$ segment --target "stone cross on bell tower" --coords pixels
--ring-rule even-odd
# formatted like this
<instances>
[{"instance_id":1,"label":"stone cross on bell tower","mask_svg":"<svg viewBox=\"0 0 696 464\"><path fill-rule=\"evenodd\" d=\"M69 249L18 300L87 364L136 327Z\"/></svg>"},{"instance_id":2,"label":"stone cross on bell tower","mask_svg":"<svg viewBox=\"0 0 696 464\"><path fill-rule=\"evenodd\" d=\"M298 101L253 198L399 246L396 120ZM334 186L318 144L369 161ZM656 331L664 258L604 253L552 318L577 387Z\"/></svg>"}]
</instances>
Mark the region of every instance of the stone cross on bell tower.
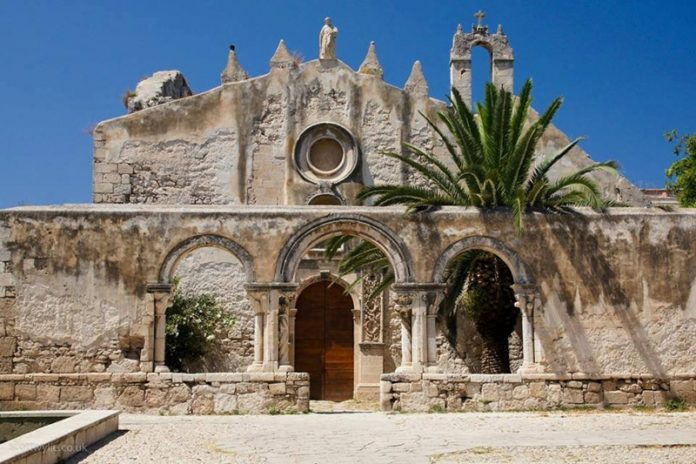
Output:
<instances>
[{"instance_id":1,"label":"stone cross on bell tower","mask_svg":"<svg viewBox=\"0 0 696 464\"><path fill-rule=\"evenodd\" d=\"M478 46L484 47L490 53L491 63L489 81L508 90L513 90L513 72L514 54L507 37L503 31L502 26L499 26L495 34L490 34L488 26L483 24L484 12L480 10L473 15L477 20L470 33L464 33L460 24L454 36L450 57L450 83L452 87L457 89L466 104L472 108L471 48Z\"/></svg>"}]
</instances>

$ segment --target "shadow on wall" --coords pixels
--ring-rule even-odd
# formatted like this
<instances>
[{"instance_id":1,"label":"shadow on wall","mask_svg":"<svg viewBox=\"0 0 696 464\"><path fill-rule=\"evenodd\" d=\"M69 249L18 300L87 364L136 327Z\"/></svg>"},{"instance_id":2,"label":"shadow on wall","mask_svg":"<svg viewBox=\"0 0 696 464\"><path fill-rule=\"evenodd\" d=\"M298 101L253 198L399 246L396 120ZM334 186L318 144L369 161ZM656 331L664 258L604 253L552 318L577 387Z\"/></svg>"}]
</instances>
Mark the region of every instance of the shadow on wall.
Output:
<instances>
[{"instance_id":1,"label":"shadow on wall","mask_svg":"<svg viewBox=\"0 0 696 464\"><path fill-rule=\"evenodd\" d=\"M588 340L586 331L578 317L578 311L582 309L581 305L597 305L602 309L610 310L628 336L648 371L657 378L666 378L666 372L646 333L643 325L634 312L643 306L643 293L641 283L634 280L641 263L616 262L619 256L623 259L636 255L630 249L620 253L617 248L646 246L644 242L635 237L629 237L625 240L612 240L595 227L591 229L591 222L579 213L562 222L554 222L552 234L539 234L543 241L537 249L555 253L555 257L541 258L538 265L544 265L545 283L542 291L543 305L549 313L544 315L547 323L556 317L555 325L565 333L577 358L579 368L584 372L592 374L600 373L602 369L592 351L592 345ZM544 347L557 347L560 333L548 332L547 324L539 325L537 332ZM529 222L535 225L530 228L539 230L549 226L540 216L529 216ZM565 367L547 355L551 362L550 366L556 373L564 373ZM636 272L633 276L617 274L631 268ZM559 281L564 278L568 279L574 274L577 278L576 282ZM573 361L566 352L566 365L573 365ZM626 284L635 286L627 291ZM563 253L565 259L559 259L559 253ZM631 301L630 295L635 295L636 301ZM570 293L575 283L575 294ZM612 250L612 254L606 254L605 250ZM556 350L555 355L564 356Z\"/></svg>"}]
</instances>

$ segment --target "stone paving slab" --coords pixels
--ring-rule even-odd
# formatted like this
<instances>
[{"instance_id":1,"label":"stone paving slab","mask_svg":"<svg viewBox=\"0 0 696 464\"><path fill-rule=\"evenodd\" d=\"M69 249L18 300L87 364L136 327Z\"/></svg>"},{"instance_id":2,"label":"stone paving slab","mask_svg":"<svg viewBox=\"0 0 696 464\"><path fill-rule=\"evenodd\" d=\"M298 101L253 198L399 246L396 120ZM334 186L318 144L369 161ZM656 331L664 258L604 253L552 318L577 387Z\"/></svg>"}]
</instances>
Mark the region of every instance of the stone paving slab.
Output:
<instances>
[{"instance_id":1,"label":"stone paving slab","mask_svg":"<svg viewBox=\"0 0 696 464\"><path fill-rule=\"evenodd\" d=\"M73 462L100 463L150 462L253 463L327 463L336 464L362 462L378 463L433 463L450 464L462 462L486 463L495 462L631 462L696 462L696 413L581 412L418 414L346 413L273 416L154 416L125 414L121 416L122 434Z\"/></svg>"}]
</instances>

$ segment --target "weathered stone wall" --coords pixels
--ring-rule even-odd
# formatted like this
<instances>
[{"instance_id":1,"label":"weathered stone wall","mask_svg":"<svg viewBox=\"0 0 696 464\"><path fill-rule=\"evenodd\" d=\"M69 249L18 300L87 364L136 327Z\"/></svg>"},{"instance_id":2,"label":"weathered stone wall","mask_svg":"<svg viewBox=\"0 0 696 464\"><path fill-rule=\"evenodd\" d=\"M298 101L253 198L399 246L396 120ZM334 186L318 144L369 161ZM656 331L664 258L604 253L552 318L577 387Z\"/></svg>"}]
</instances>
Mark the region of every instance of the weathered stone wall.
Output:
<instances>
[{"instance_id":1,"label":"weathered stone wall","mask_svg":"<svg viewBox=\"0 0 696 464\"><path fill-rule=\"evenodd\" d=\"M228 251L210 247L196 249L182 258L174 270L174 275L179 280L178 289L181 293L194 295L207 294L214 296L217 302L235 320L232 328L222 331L218 340L204 357L187 367L189 372L227 372L244 371L253 360L254 314L248 301L244 287L246 280L242 263Z\"/></svg>"},{"instance_id":2,"label":"weathered stone wall","mask_svg":"<svg viewBox=\"0 0 696 464\"><path fill-rule=\"evenodd\" d=\"M247 250L256 282L275 282L280 251L300 228L325 217L345 219L330 228L334 233L362 232L352 226L366 217L395 232L403 242L414 282L430 282L436 261L449 246L471 237L487 237L504 245L512 255L502 257L512 265L522 263L542 296L535 323L541 366L549 372L607 375L644 374L666 379L675 375L696 374L696 346L692 343L696 325L696 212L683 210L671 213L642 209L614 209L604 216L586 210L577 215L526 214L524 234L514 231L509 211L482 213L475 210L449 208L424 216L405 217L401 208L236 208L86 205L69 207L19 208L0 212L0 254L3 264L0 306L4 330L0 354L3 372L93 372L99 370L120 372L138 369L138 357L148 330L143 324L147 284L160 280L160 269L170 251L192 236L212 234L229 238Z\"/></svg>"},{"instance_id":3,"label":"weathered stone wall","mask_svg":"<svg viewBox=\"0 0 696 464\"><path fill-rule=\"evenodd\" d=\"M381 381L380 402L382 411L432 412L455 411L501 411L584 407L622 407L633 406L662 407L671 399L685 401L691 404L696 403L696 378L692 376L677 376L670 380L655 379L650 376L625 376L621 377L607 376L589 377L582 375L526 374L487 375L481 374L464 375L432 374L413 375L397 374L384 374Z\"/></svg>"},{"instance_id":4,"label":"weathered stone wall","mask_svg":"<svg viewBox=\"0 0 696 464\"><path fill-rule=\"evenodd\" d=\"M210 373L206 374L146 373L141 372L120 374L114 373L0 375L0 410L66 409L119 409L124 411L179 415L185 414L208 415L213 414L286 413L309 412L309 376L303 373Z\"/></svg>"},{"instance_id":5,"label":"weathered stone wall","mask_svg":"<svg viewBox=\"0 0 696 464\"><path fill-rule=\"evenodd\" d=\"M382 156L383 152L401 152L403 142L410 142L429 149L446 160L444 147L420 113L437 120L436 113L445 109L445 102L431 99L419 65L403 90L387 84L379 77L354 71L341 62L316 61L273 68L269 74L246 80L228 83L204 93L174 101L100 123L94 131L94 201L98 203L227 204L253 204L264 205L305 204L321 187L304 179L294 167L295 144L308 127L330 122L348 129L357 141L360 162L353 173L334 188L347 204L353 204L360 186L378 183L410 183L423 181L398 161ZM632 204L644 204L643 195L623 177L606 173L592 174L602 185L605 195ZM539 151L548 156L570 141L556 127L550 127L540 145ZM588 165L592 160L577 147L554 171L554 175ZM534 112L529 120L538 118Z\"/></svg>"}]
</instances>

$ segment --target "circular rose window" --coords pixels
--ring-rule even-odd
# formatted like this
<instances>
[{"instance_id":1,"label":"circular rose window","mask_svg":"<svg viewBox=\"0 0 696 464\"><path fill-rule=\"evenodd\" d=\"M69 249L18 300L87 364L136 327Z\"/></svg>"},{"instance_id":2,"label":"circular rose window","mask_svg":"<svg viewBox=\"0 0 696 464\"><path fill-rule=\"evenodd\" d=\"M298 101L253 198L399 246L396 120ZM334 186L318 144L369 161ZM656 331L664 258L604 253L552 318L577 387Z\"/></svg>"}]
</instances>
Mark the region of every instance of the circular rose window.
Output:
<instances>
[{"instance_id":1,"label":"circular rose window","mask_svg":"<svg viewBox=\"0 0 696 464\"><path fill-rule=\"evenodd\" d=\"M294 161L299 174L307 181L317 184L325 182L337 183L347 178L354 170L357 164L357 149L353 136L344 128L334 124L325 123L309 127L304 130L296 143Z\"/></svg>"},{"instance_id":2,"label":"circular rose window","mask_svg":"<svg viewBox=\"0 0 696 464\"><path fill-rule=\"evenodd\" d=\"M314 142L309 149L308 154L308 163L310 168L317 174L321 176L330 176L338 171L344 163L344 154L343 149L340 143L333 139L325 138Z\"/></svg>"}]
</instances>

